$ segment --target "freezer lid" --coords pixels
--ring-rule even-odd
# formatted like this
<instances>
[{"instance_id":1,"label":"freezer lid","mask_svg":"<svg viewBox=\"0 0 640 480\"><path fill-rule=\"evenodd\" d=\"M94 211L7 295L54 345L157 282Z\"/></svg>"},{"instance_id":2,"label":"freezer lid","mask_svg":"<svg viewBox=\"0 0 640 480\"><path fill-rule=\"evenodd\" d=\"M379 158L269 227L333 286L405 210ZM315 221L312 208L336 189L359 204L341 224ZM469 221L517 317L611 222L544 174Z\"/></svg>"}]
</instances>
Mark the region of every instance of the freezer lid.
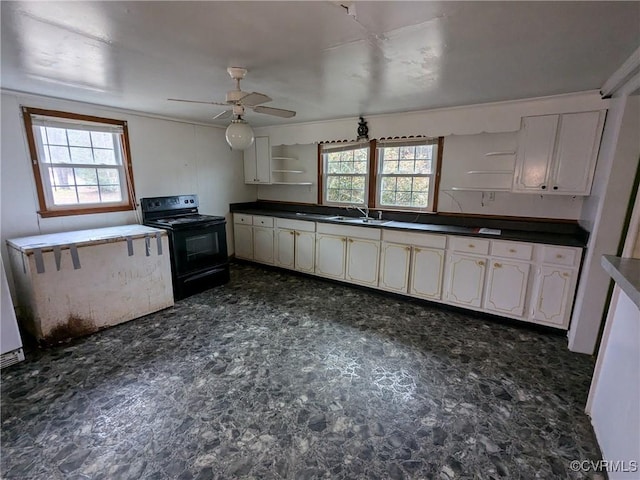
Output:
<instances>
[{"instance_id":1,"label":"freezer lid","mask_svg":"<svg viewBox=\"0 0 640 480\"><path fill-rule=\"evenodd\" d=\"M51 250L55 247L67 247L71 245L82 246L93 245L126 240L126 238L140 238L148 236L167 235L165 230L137 224L127 225L103 228L38 235L12 239L7 239L7 245L26 254L32 253L36 250L45 251Z\"/></svg>"}]
</instances>

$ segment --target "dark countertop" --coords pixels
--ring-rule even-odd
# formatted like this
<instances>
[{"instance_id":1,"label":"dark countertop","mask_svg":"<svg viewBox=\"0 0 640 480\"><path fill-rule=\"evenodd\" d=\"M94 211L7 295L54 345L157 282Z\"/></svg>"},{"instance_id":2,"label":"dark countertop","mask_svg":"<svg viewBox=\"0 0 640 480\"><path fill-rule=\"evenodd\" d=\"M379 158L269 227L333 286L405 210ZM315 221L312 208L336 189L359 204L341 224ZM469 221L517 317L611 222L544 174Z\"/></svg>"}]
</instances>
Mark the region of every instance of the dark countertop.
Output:
<instances>
[{"instance_id":1,"label":"dark countertop","mask_svg":"<svg viewBox=\"0 0 640 480\"><path fill-rule=\"evenodd\" d=\"M601 263L604 269L635 304L640 310L640 259L626 258L617 257L612 255L602 255Z\"/></svg>"},{"instance_id":2,"label":"dark countertop","mask_svg":"<svg viewBox=\"0 0 640 480\"><path fill-rule=\"evenodd\" d=\"M397 230L427 232L488 238L577 247L585 248L588 234L575 224L563 222L528 222L520 220L509 220L475 217L450 217L428 214L384 212L383 217L389 223L379 224L356 224L329 219L330 216L362 216L357 212L328 207L282 204L266 202L254 202L241 204L231 204L231 212L319 222L373 228L381 228ZM500 234L480 233L480 228L500 229ZM378 218L372 212L371 217Z\"/></svg>"}]
</instances>

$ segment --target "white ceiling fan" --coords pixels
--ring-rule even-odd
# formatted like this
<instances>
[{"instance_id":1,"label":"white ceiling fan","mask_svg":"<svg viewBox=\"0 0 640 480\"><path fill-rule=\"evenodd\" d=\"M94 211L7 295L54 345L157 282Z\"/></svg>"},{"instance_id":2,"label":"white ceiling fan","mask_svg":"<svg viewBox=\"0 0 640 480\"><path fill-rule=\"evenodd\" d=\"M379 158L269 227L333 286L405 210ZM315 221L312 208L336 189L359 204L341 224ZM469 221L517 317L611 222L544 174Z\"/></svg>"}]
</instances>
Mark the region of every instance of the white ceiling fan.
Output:
<instances>
[{"instance_id":1,"label":"white ceiling fan","mask_svg":"<svg viewBox=\"0 0 640 480\"><path fill-rule=\"evenodd\" d=\"M214 119L225 119L234 116L232 122L227 129L226 135L227 141L232 149L242 150L250 146L253 142L254 137L251 128L242 117L246 108L251 109L253 112L271 115L283 118L290 118L296 115L295 111L263 106L262 104L272 101L270 97L262 93L254 92L245 92L241 90L240 83L247 73L247 69L240 67L229 67L227 70L232 79L236 81L236 89L227 92L225 102L210 102L170 98L167 100L173 101L228 106L232 107L224 111L215 116Z\"/></svg>"}]
</instances>

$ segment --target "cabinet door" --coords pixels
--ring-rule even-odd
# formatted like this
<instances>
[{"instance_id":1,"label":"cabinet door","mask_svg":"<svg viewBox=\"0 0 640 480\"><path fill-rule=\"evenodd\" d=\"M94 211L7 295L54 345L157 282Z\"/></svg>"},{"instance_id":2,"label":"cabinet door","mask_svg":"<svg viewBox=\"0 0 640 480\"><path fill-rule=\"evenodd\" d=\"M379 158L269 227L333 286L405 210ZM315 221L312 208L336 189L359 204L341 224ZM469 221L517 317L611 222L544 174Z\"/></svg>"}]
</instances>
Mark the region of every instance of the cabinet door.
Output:
<instances>
[{"instance_id":1,"label":"cabinet door","mask_svg":"<svg viewBox=\"0 0 640 480\"><path fill-rule=\"evenodd\" d=\"M243 152L244 162L244 175L245 183L250 184L263 183L267 184L271 183L271 155L269 143L269 137L256 137L253 144Z\"/></svg>"},{"instance_id":2,"label":"cabinet door","mask_svg":"<svg viewBox=\"0 0 640 480\"><path fill-rule=\"evenodd\" d=\"M254 261L270 264L274 263L274 228L258 227L253 227L254 253Z\"/></svg>"},{"instance_id":3,"label":"cabinet door","mask_svg":"<svg viewBox=\"0 0 640 480\"><path fill-rule=\"evenodd\" d=\"M521 317L524 313L526 295L530 268L530 264L517 262L500 260L495 259L490 262L486 291L486 296L484 305L485 309L495 313L512 315Z\"/></svg>"},{"instance_id":4,"label":"cabinet door","mask_svg":"<svg viewBox=\"0 0 640 480\"><path fill-rule=\"evenodd\" d=\"M573 270L555 266L541 266L536 275L535 284L532 297L532 319L538 322L567 328L568 325L571 303L574 293L574 278L575 274Z\"/></svg>"},{"instance_id":5,"label":"cabinet door","mask_svg":"<svg viewBox=\"0 0 640 480\"><path fill-rule=\"evenodd\" d=\"M382 244L379 281L378 286L383 289L406 294L408 286L410 261L411 255L411 247L408 245L386 242L385 240Z\"/></svg>"},{"instance_id":6,"label":"cabinet door","mask_svg":"<svg viewBox=\"0 0 640 480\"><path fill-rule=\"evenodd\" d=\"M599 147L602 128L601 117L601 112L596 111L561 115L560 120L557 149L553 172L551 176L549 188L556 193L576 195L589 195Z\"/></svg>"},{"instance_id":7,"label":"cabinet door","mask_svg":"<svg viewBox=\"0 0 640 480\"><path fill-rule=\"evenodd\" d=\"M411 280L410 293L415 296L424 298L437 300L441 299L444 258L444 251L439 249L414 247L411 268Z\"/></svg>"},{"instance_id":8,"label":"cabinet door","mask_svg":"<svg viewBox=\"0 0 640 480\"><path fill-rule=\"evenodd\" d=\"M313 273L315 269L315 234L311 232L303 232L295 231L295 268L296 270L308 273Z\"/></svg>"},{"instance_id":9,"label":"cabinet door","mask_svg":"<svg viewBox=\"0 0 640 480\"><path fill-rule=\"evenodd\" d=\"M522 121L522 128L519 134L513 190L519 192L539 192L549 190L548 181L554 150L559 115L546 115L544 116L524 117Z\"/></svg>"},{"instance_id":10,"label":"cabinet door","mask_svg":"<svg viewBox=\"0 0 640 480\"><path fill-rule=\"evenodd\" d=\"M486 261L484 258L453 254L449 258L447 271L448 275L446 294L446 300L452 303L476 308L481 306L484 280L486 267Z\"/></svg>"},{"instance_id":11,"label":"cabinet door","mask_svg":"<svg viewBox=\"0 0 640 480\"><path fill-rule=\"evenodd\" d=\"M317 234L316 239L316 255L315 274L333 278L344 279L345 277L346 237L327 234Z\"/></svg>"},{"instance_id":12,"label":"cabinet door","mask_svg":"<svg viewBox=\"0 0 640 480\"><path fill-rule=\"evenodd\" d=\"M347 265L345 278L350 282L371 286L377 286L378 282L380 242L376 240L361 239L349 238L347 245Z\"/></svg>"},{"instance_id":13,"label":"cabinet door","mask_svg":"<svg viewBox=\"0 0 640 480\"><path fill-rule=\"evenodd\" d=\"M288 229L276 229L275 232L276 239L275 250L275 258L274 260L276 265L281 267L293 269L295 266L294 257L295 245L295 231Z\"/></svg>"},{"instance_id":14,"label":"cabinet door","mask_svg":"<svg viewBox=\"0 0 640 480\"><path fill-rule=\"evenodd\" d=\"M234 224L234 235L235 257L252 260L253 258L253 239L252 228L250 225L238 224Z\"/></svg>"}]
</instances>

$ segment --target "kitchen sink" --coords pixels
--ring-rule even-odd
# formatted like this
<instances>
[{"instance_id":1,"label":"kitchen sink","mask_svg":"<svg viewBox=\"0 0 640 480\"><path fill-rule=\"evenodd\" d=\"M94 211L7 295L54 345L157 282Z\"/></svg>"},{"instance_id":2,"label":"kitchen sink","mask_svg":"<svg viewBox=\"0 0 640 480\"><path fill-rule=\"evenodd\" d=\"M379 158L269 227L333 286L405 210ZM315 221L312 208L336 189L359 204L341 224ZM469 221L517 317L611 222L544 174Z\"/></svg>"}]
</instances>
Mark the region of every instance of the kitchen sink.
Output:
<instances>
[{"instance_id":1,"label":"kitchen sink","mask_svg":"<svg viewBox=\"0 0 640 480\"><path fill-rule=\"evenodd\" d=\"M356 224L371 225L383 225L390 222L390 220L375 219L370 217L351 217L335 216L337 217L328 218L328 220L332 220L340 222Z\"/></svg>"}]
</instances>

